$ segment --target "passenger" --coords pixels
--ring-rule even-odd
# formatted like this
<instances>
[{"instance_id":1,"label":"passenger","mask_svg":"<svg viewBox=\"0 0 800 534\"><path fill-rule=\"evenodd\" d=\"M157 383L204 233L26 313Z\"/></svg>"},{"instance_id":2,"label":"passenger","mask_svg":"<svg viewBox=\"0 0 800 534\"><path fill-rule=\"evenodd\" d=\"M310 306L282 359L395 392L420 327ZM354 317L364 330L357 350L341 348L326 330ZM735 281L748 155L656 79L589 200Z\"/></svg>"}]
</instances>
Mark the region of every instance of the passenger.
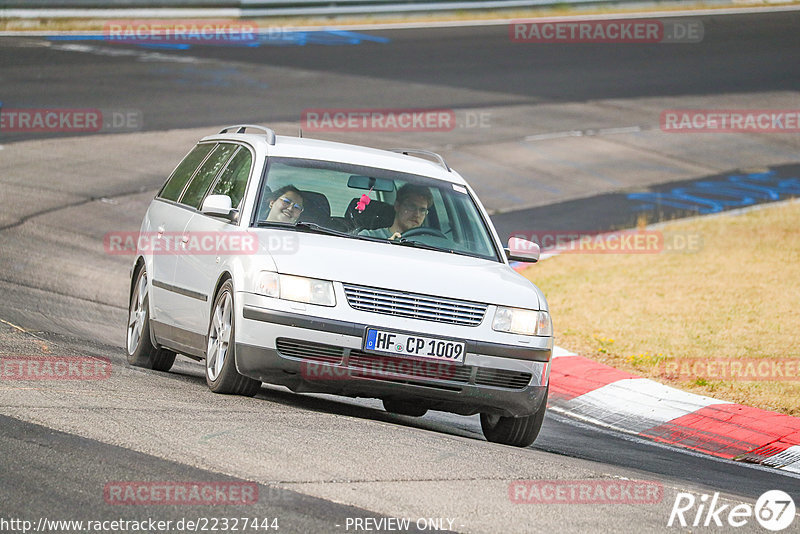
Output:
<instances>
[{"instance_id":1,"label":"passenger","mask_svg":"<svg viewBox=\"0 0 800 534\"><path fill-rule=\"evenodd\" d=\"M370 230L366 229L359 232L359 235L382 238L392 240L396 239L409 230L420 227L423 223L433 202L433 197L428 187L411 184L406 184L398 190L394 207L395 215L393 223L390 227Z\"/></svg>"},{"instance_id":2,"label":"passenger","mask_svg":"<svg viewBox=\"0 0 800 534\"><path fill-rule=\"evenodd\" d=\"M288 223L295 223L304 209L302 195L298 189L291 185L286 185L273 192L270 196L269 209L266 219L268 221Z\"/></svg>"}]
</instances>

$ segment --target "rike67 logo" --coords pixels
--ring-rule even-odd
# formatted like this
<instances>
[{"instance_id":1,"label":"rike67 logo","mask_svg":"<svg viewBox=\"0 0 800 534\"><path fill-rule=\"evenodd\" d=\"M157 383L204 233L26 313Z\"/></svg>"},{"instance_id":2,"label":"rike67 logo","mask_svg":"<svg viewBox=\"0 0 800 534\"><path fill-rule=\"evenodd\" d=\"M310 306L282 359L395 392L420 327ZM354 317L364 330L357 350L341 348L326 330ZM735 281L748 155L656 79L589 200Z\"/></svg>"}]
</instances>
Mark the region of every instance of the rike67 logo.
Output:
<instances>
[{"instance_id":1,"label":"rike67 logo","mask_svg":"<svg viewBox=\"0 0 800 534\"><path fill-rule=\"evenodd\" d=\"M718 491L711 496L704 494L698 497L690 493L678 493L671 512L667 526L694 527L741 527L751 523L754 518L762 528L772 531L781 531L789 527L794 522L796 511L795 503L790 495L780 490L770 490L761 495L754 505L743 503L735 505L721 504Z\"/></svg>"}]
</instances>

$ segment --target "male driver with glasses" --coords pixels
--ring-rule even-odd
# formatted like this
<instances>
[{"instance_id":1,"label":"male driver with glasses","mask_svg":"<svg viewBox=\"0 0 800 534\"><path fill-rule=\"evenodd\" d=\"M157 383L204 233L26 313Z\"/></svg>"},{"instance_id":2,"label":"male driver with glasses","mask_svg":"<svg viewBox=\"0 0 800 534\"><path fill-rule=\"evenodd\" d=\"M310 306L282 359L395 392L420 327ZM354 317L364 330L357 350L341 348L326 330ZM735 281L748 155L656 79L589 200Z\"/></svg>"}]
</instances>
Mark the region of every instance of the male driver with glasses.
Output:
<instances>
[{"instance_id":1,"label":"male driver with glasses","mask_svg":"<svg viewBox=\"0 0 800 534\"><path fill-rule=\"evenodd\" d=\"M397 238L407 231L421 226L426 218L429 209L433 202L432 195L427 187L407 183L398 190L394 206L395 214L393 223L390 227L371 230L362 230L359 235L382 238L392 240Z\"/></svg>"}]
</instances>

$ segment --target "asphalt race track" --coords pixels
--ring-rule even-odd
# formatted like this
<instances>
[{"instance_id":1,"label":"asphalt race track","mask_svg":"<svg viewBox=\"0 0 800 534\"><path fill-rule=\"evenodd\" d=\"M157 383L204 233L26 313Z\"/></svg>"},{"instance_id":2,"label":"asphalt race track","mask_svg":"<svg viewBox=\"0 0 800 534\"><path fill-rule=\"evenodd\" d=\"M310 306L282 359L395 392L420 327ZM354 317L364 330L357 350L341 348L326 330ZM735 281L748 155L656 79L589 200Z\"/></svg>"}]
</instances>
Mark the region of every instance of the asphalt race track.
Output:
<instances>
[{"instance_id":1,"label":"asphalt race track","mask_svg":"<svg viewBox=\"0 0 800 534\"><path fill-rule=\"evenodd\" d=\"M710 531L713 527L666 527L678 492L719 496L724 504L752 503L767 490L782 489L800 503L800 476L711 458L639 440L550 414L535 445L521 450L485 442L478 419L433 412L420 419L387 414L377 401L297 394L265 385L254 399L213 395L206 387L201 365L180 356L169 374L128 367L123 347L130 257L105 254L101 240L108 231L136 230L156 189L195 141L229 123L271 124L281 134L296 134L304 109L416 108L453 110L459 125L450 131L400 132L335 131L304 135L384 147L407 146L436 149L472 183L504 235L533 228L600 230L631 224L636 209L647 211L650 221L738 207L713 191L694 209L665 198L700 181L722 184L732 176L771 173L786 179L797 178L800 142L797 133L669 134L658 128L661 110L682 108L797 109L799 101L800 14L793 12L698 17L706 31L700 44L536 44L511 42L506 25L425 29L353 30L344 43L330 37L280 46L157 48L41 37L0 37L0 109L47 108L101 109L105 118L134 117L94 133L0 131L0 356L54 355L108 358L112 375L103 381L0 382L0 531L15 532L1 520L164 520L223 518L277 519L281 532L391 532L389 518L412 518L409 531L503 532L621 532ZM513 480L649 481L664 488L660 502L648 504L542 504L513 502L508 489ZM127 506L108 502L105 488L128 481L255 484L258 500L247 504ZM763 531L754 520L735 531ZM753 200L759 202L785 199L790 192Z\"/></svg>"}]
</instances>

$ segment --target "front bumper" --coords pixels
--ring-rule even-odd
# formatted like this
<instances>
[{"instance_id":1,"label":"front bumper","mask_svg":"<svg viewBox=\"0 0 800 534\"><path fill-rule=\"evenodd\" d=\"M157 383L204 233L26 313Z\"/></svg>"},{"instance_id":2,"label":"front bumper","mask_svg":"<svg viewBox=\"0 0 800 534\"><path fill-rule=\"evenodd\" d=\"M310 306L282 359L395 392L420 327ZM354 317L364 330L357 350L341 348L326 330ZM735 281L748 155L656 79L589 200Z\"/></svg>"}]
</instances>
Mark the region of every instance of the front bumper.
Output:
<instances>
[{"instance_id":1,"label":"front bumper","mask_svg":"<svg viewBox=\"0 0 800 534\"><path fill-rule=\"evenodd\" d=\"M237 330L237 341L235 350L237 369L241 374L269 383L283 385L294 391L326 393L355 397L390 398L420 402L432 409L467 415L486 413L508 416L523 416L533 414L541 404L547 388L550 367L551 349L524 347L466 339L467 352L464 365L367 353L360 349L367 325L358 323L244 305L242 309L242 320ZM252 343L253 337L239 333L259 329L262 339L265 333L272 342Z\"/></svg>"}]
</instances>

